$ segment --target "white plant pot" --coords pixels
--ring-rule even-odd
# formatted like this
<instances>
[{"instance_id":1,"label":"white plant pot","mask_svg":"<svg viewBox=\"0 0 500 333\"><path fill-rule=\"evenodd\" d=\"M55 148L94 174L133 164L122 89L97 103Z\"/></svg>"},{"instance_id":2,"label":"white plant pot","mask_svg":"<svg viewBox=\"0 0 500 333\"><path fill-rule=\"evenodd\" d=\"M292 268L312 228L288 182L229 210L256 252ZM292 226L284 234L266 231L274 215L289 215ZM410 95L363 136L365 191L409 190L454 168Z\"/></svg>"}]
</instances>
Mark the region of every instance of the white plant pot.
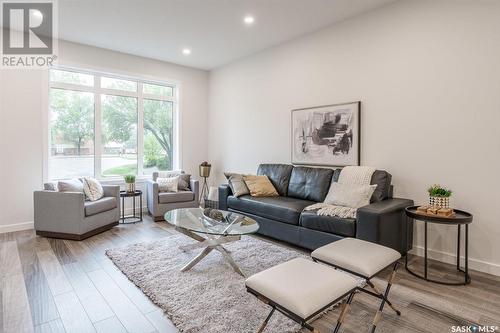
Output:
<instances>
[{"instance_id":1,"label":"white plant pot","mask_svg":"<svg viewBox=\"0 0 500 333\"><path fill-rule=\"evenodd\" d=\"M434 207L447 208L449 208L450 204L449 203L449 197L436 197L430 196L429 199L429 204Z\"/></svg>"}]
</instances>

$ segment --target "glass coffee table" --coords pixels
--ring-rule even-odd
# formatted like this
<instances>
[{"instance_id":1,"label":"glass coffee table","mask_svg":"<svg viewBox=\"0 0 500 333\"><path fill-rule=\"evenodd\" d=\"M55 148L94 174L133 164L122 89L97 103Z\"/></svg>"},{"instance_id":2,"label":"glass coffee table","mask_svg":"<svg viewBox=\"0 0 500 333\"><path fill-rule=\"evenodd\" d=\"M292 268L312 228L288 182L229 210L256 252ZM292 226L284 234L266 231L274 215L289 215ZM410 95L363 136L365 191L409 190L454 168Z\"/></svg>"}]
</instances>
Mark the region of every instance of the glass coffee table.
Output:
<instances>
[{"instance_id":1,"label":"glass coffee table","mask_svg":"<svg viewBox=\"0 0 500 333\"><path fill-rule=\"evenodd\" d=\"M181 271L186 271L192 268L213 250L218 250L238 274L245 276L232 257L231 252L222 245L232 242L240 240L242 235L255 233L259 228L259 224L254 220L243 215L225 211L221 211L224 217L224 221L217 221L205 216L201 208L185 208L168 211L164 216L166 221L174 226L177 231L199 242L178 247L183 251L189 251L194 249L203 248L203 250L182 268Z\"/></svg>"}]
</instances>

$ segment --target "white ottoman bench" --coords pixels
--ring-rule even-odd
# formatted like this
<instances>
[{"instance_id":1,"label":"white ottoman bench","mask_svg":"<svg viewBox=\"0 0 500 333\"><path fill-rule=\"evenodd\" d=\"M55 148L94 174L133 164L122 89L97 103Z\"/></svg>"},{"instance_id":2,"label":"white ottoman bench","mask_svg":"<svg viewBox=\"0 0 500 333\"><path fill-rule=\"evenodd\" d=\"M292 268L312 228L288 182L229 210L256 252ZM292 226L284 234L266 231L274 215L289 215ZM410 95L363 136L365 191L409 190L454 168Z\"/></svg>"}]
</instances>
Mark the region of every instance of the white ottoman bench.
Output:
<instances>
[{"instance_id":1,"label":"white ottoman bench","mask_svg":"<svg viewBox=\"0 0 500 333\"><path fill-rule=\"evenodd\" d=\"M373 321L371 332L375 331L377 325L380 320L385 303L386 303L399 315L401 315L400 311L396 309L388 299L388 295L397 270L398 264L401 254L396 250L377 244L354 238L345 238L318 248L310 254L314 261L321 262L365 279L366 282L375 292L362 288L357 289L378 298L382 300ZM372 283L371 279L389 266L393 266L392 274L390 276L384 293L380 292L378 288Z\"/></svg>"},{"instance_id":2,"label":"white ottoman bench","mask_svg":"<svg viewBox=\"0 0 500 333\"><path fill-rule=\"evenodd\" d=\"M358 285L358 281L352 276L306 259L296 258L253 275L246 280L247 291L255 295L259 300L271 306L271 311L257 332L262 332L265 328L274 311L277 310L309 330L313 332L319 332L307 322L326 309L347 297L347 302L343 304L343 308L336 325L334 332L338 332L343 321Z\"/></svg>"}]
</instances>

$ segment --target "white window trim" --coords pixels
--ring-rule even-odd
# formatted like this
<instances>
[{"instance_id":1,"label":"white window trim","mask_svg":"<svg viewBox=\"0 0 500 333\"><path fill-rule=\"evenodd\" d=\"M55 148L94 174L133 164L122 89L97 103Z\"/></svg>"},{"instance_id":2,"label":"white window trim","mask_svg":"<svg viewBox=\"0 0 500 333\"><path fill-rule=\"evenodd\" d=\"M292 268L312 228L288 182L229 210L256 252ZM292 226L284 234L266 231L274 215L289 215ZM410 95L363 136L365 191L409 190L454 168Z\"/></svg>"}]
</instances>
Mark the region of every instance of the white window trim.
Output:
<instances>
[{"instance_id":1,"label":"white window trim","mask_svg":"<svg viewBox=\"0 0 500 333\"><path fill-rule=\"evenodd\" d=\"M144 115L143 100L147 99L173 102L173 153L172 170L182 170L180 127L180 97L181 83L174 80L167 80L143 77L134 75L109 73L97 70L88 70L70 66L58 65L50 68L59 70L70 71L94 76L94 85L90 86L50 81L50 69L43 72L43 79L48 85L43 85L42 92L43 110L42 114L43 130L43 166L42 170L43 182L54 181L58 179L49 179L50 137L50 106L49 93L52 88L94 93L94 176L103 183L112 184L120 184L124 183L123 177L103 177L101 167L101 103L96 102L104 94L137 98L138 123L137 128L137 171L136 180L139 184L152 177L148 175L143 175L143 159L144 155L143 138L144 131L143 126ZM102 77L107 77L137 82L137 92L104 88L100 88L100 81ZM143 83L173 87L173 96L146 94L142 92Z\"/></svg>"}]
</instances>

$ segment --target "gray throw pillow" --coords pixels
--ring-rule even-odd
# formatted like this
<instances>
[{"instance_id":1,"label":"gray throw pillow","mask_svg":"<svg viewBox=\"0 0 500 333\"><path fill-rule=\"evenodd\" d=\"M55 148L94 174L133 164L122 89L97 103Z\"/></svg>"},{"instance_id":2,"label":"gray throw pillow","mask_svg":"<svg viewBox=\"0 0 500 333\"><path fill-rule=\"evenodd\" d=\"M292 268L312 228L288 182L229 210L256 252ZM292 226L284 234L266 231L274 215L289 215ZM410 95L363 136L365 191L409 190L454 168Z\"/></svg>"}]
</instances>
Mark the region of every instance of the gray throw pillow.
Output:
<instances>
[{"instance_id":1,"label":"gray throw pillow","mask_svg":"<svg viewBox=\"0 0 500 333\"><path fill-rule=\"evenodd\" d=\"M178 190L186 190L186 191L190 190L190 183L191 175L189 174L181 174L179 175Z\"/></svg>"},{"instance_id":2,"label":"gray throw pillow","mask_svg":"<svg viewBox=\"0 0 500 333\"><path fill-rule=\"evenodd\" d=\"M56 192L58 191L58 187L57 182L47 182L49 183L44 183L44 190L51 191L56 191Z\"/></svg>"},{"instance_id":3,"label":"gray throw pillow","mask_svg":"<svg viewBox=\"0 0 500 333\"><path fill-rule=\"evenodd\" d=\"M225 177L228 179L228 183L234 196L237 197L244 195L250 194L250 191L247 186L243 178L243 174L229 173L224 173Z\"/></svg>"},{"instance_id":4,"label":"gray throw pillow","mask_svg":"<svg viewBox=\"0 0 500 333\"><path fill-rule=\"evenodd\" d=\"M83 194L83 182L78 179L72 179L70 180L63 180L58 182L58 188L59 192L82 192Z\"/></svg>"}]
</instances>

